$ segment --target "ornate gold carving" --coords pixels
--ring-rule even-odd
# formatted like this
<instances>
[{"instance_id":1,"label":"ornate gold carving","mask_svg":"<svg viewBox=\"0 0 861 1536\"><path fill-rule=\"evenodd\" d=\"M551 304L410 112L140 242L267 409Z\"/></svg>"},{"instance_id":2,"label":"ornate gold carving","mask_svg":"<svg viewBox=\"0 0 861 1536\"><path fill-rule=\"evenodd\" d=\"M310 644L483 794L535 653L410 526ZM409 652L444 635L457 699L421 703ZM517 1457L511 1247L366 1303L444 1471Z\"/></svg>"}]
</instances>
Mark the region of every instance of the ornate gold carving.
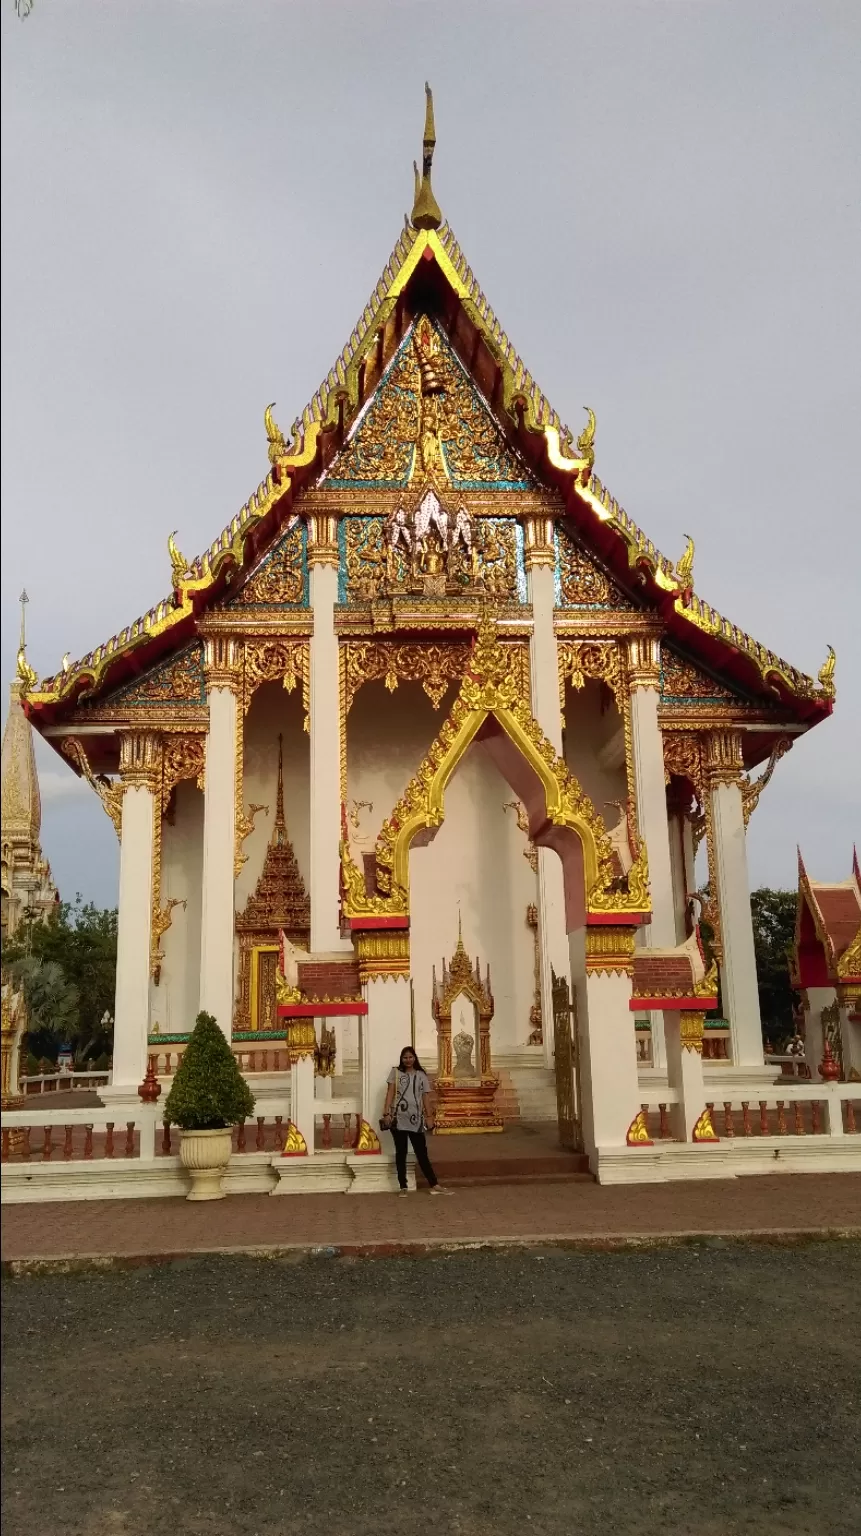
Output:
<instances>
[{"instance_id":1,"label":"ornate gold carving","mask_svg":"<svg viewBox=\"0 0 861 1536\"><path fill-rule=\"evenodd\" d=\"M704 1014L698 1011L682 1010L679 1016L681 1045L683 1049L702 1056L704 1032Z\"/></svg>"},{"instance_id":2,"label":"ornate gold carving","mask_svg":"<svg viewBox=\"0 0 861 1536\"><path fill-rule=\"evenodd\" d=\"M860 926L853 939L837 960L837 975L840 980L861 976L861 928Z\"/></svg>"},{"instance_id":3,"label":"ornate gold carving","mask_svg":"<svg viewBox=\"0 0 861 1536\"><path fill-rule=\"evenodd\" d=\"M676 565L674 573L676 582L679 588L683 592L691 591L693 587L693 574L695 550L695 544L691 536L686 534L686 549Z\"/></svg>"},{"instance_id":4,"label":"ornate gold carving","mask_svg":"<svg viewBox=\"0 0 861 1536\"><path fill-rule=\"evenodd\" d=\"M198 788L204 790L205 768L205 738L203 734L172 735L165 738L162 745L161 808L162 815L166 813L172 792L180 781L194 779Z\"/></svg>"},{"instance_id":5,"label":"ornate gold carving","mask_svg":"<svg viewBox=\"0 0 861 1536\"><path fill-rule=\"evenodd\" d=\"M763 791L769 783L777 763L792 747L792 738L782 737L777 740L773 746L766 769L756 780L752 780L748 774L742 781L742 802L744 823L746 827Z\"/></svg>"},{"instance_id":6,"label":"ornate gold carving","mask_svg":"<svg viewBox=\"0 0 861 1536\"><path fill-rule=\"evenodd\" d=\"M692 1133L692 1141L696 1143L703 1143L718 1142L719 1138L714 1129L710 1108L706 1107L695 1123Z\"/></svg>"},{"instance_id":7,"label":"ornate gold carving","mask_svg":"<svg viewBox=\"0 0 861 1536\"><path fill-rule=\"evenodd\" d=\"M557 533L559 560L559 580L563 605L578 607L608 607L634 612L634 604L601 568L596 559L576 542L561 526Z\"/></svg>"},{"instance_id":8,"label":"ornate gold carving","mask_svg":"<svg viewBox=\"0 0 861 1536\"><path fill-rule=\"evenodd\" d=\"M383 679L388 691L394 691L400 681L420 681L435 710L439 708L450 682L462 680L469 659L470 647L468 642L454 641L443 644L387 641L358 641L346 640L341 646L344 673L344 714L348 714L359 688L366 682Z\"/></svg>"},{"instance_id":9,"label":"ornate gold carving","mask_svg":"<svg viewBox=\"0 0 861 1536\"><path fill-rule=\"evenodd\" d=\"M668 780L671 775L687 779L701 807L706 797L705 772L700 738L697 734L672 731L662 733L665 773Z\"/></svg>"},{"instance_id":10,"label":"ornate gold carving","mask_svg":"<svg viewBox=\"0 0 861 1536\"><path fill-rule=\"evenodd\" d=\"M709 786L725 783L731 784L740 782L743 772L742 738L740 732L729 730L710 731L705 735L706 755L706 775Z\"/></svg>"},{"instance_id":11,"label":"ornate gold carving","mask_svg":"<svg viewBox=\"0 0 861 1536\"><path fill-rule=\"evenodd\" d=\"M307 1156L308 1150L305 1138L294 1122L290 1120L288 1122L282 1156L286 1157Z\"/></svg>"},{"instance_id":12,"label":"ornate gold carving","mask_svg":"<svg viewBox=\"0 0 861 1536\"><path fill-rule=\"evenodd\" d=\"M126 787L143 787L155 793L161 779L161 738L157 733L146 731L121 731L119 735L120 743L120 775Z\"/></svg>"},{"instance_id":13,"label":"ornate gold carving","mask_svg":"<svg viewBox=\"0 0 861 1536\"><path fill-rule=\"evenodd\" d=\"M626 1134L626 1145L631 1146L652 1146L653 1142L649 1134L645 1110L641 1109L634 1118L629 1127Z\"/></svg>"},{"instance_id":14,"label":"ornate gold carving","mask_svg":"<svg viewBox=\"0 0 861 1536\"><path fill-rule=\"evenodd\" d=\"M633 974L635 939L635 927L608 925L587 926L586 933L586 972L591 975Z\"/></svg>"},{"instance_id":15,"label":"ornate gold carving","mask_svg":"<svg viewBox=\"0 0 861 1536\"><path fill-rule=\"evenodd\" d=\"M359 1133L354 1150L356 1154L363 1155L380 1153L382 1149L378 1136L368 1121L363 1118L360 1121Z\"/></svg>"},{"instance_id":16,"label":"ornate gold carving","mask_svg":"<svg viewBox=\"0 0 861 1536\"><path fill-rule=\"evenodd\" d=\"M307 557L309 566L318 565L339 566L338 533L339 513L331 508L321 508L308 513L308 542Z\"/></svg>"},{"instance_id":17,"label":"ornate gold carving","mask_svg":"<svg viewBox=\"0 0 861 1536\"><path fill-rule=\"evenodd\" d=\"M424 828L435 829L443 820L445 787L458 764L490 713L540 781L550 823L576 832L582 844L588 909L598 912L649 911L647 859L644 845L627 877L617 878L612 849L602 819L536 723L491 617L483 616L471 661L457 698L420 767L379 834L376 851L377 885L382 894L379 911L406 911L409 874L409 850L414 837ZM341 844L346 910L351 917L373 910L361 876L353 864L346 844Z\"/></svg>"},{"instance_id":18,"label":"ornate gold carving","mask_svg":"<svg viewBox=\"0 0 861 1536\"><path fill-rule=\"evenodd\" d=\"M822 693L830 700L834 700L836 696L834 678L836 663L836 654L834 648L829 644L827 657L825 662L818 672L818 680Z\"/></svg>"},{"instance_id":19,"label":"ornate gold carving","mask_svg":"<svg viewBox=\"0 0 861 1536\"><path fill-rule=\"evenodd\" d=\"M175 541L176 529L168 536L168 550L171 566L172 583L174 591L179 591L183 584L184 580L189 574L189 564L177 547Z\"/></svg>"},{"instance_id":20,"label":"ornate gold carving","mask_svg":"<svg viewBox=\"0 0 861 1536\"><path fill-rule=\"evenodd\" d=\"M61 751L77 768L86 781L98 796L115 829L118 838L121 838L122 808L122 800L126 785L122 780L111 780L104 775L94 776L83 743L79 738L70 737L63 740L61 744Z\"/></svg>"},{"instance_id":21,"label":"ornate gold carving","mask_svg":"<svg viewBox=\"0 0 861 1536\"><path fill-rule=\"evenodd\" d=\"M494 1102L498 1079L491 1070L490 1028L494 1007L489 968L482 980L478 959L473 966L465 949L459 920L457 946L449 964L443 960L442 979L438 980L434 967L432 987L432 1012L437 1026L438 1058L436 1125L440 1132L450 1134L484 1130L502 1130L502 1117ZM452 1011L454 1003L463 996L471 1004L478 1022L477 1037L478 1059L473 1070L466 1071L466 1082L452 1071ZM471 1056L471 1039L464 1035L455 1038L454 1044L460 1061L461 1053Z\"/></svg>"},{"instance_id":22,"label":"ornate gold carving","mask_svg":"<svg viewBox=\"0 0 861 1536\"><path fill-rule=\"evenodd\" d=\"M305 1058L314 1056L317 1046L315 1027L313 1018L288 1018L287 1023L286 1048L288 1060L291 1066Z\"/></svg>"},{"instance_id":23,"label":"ornate gold carving","mask_svg":"<svg viewBox=\"0 0 861 1536\"><path fill-rule=\"evenodd\" d=\"M523 519L524 535L524 563L527 570L540 566L555 567L556 560L555 539L555 521L552 515L529 515Z\"/></svg>"},{"instance_id":24,"label":"ornate gold carving","mask_svg":"<svg viewBox=\"0 0 861 1536\"><path fill-rule=\"evenodd\" d=\"M661 647L661 664L662 670L661 689L662 701L702 699L738 705L739 697L728 688L676 651L665 642Z\"/></svg>"},{"instance_id":25,"label":"ornate gold carving","mask_svg":"<svg viewBox=\"0 0 861 1536\"><path fill-rule=\"evenodd\" d=\"M270 463L274 466L287 456L289 452L288 446L283 433L274 420L273 412L275 401L266 407L264 421L268 445L267 452Z\"/></svg>"},{"instance_id":26,"label":"ornate gold carving","mask_svg":"<svg viewBox=\"0 0 861 1536\"><path fill-rule=\"evenodd\" d=\"M594 411L589 407L584 407L587 413L587 424L580 434L577 439L577 451L586 473L590 472L594 464L595 455L594 448L596 429L596 419Z\"/></svg>"},{"instance_id":27,"label":"ornate gold carving","mask_svg":"<svg viewBox=\"0 0 861 1536\"><path fill-rule=\"evenodd\" d=\"M356 951L359 963L359 976L362 983L374 979L408 979L410 974L410 943L409 930L404 928L367 930L356 935Z\"/></svg>"},{"instance_id":28,"label":"ornate gold carving","mask_svg":"<svg viewBox=\"0 0 861 1536\"><path fill-rule=\"evenodd\" d=\"M627 683L625 663L618 645L613 642L597 643L578 641L560 640L557 644L557 652L560 682L563 686L567 679L576 690L582 689L587 677L604 682L611 690L621 714L627 695Z\"/></svg>"},{"instance_id":29,"label":"ornate gold carving","mask_svg":"<svg viewBox=\"0 0 861 1536\"><path fill-rule=\"evenodd\" d=\"M506 810L510 809L514 811L518 827L527 839L527 845L523 852L534 873L538 873L538 852L536 847L529 836L529 830L528 817L525 806L519 800L513 800L504 804L503 809Z\"/></svg>"},{"instance_id":30,"label":"ornate gold carving","mask_svg":"<svg viewBox=\"0 0 861 1536\"><path fill-rule=\"evenodd\" d=\"M660 685L660 641L654 637L638 635L629 639L627 645L627 672L628 684L631 689L650 687L658 689Z\"/></svg>"},{"instance_id":31,"label":"ornate gold carving","mask_svg":"<svg viewBox=\"0 0 861 1536\"><path fill-rule=\"evenodd\" d=\"M257 568L232 601L237 607L253 605L267 606L296 605L302 603L305 591L304 552L303 526L297 517L294 524L286 534L261 560Z\"/></svg>"},{"instance_id":32,"label":"ornate gold carving","mask_svg":"<svg viewBox=\"0 0 861 1536\"><path fill-rule=\"evenodd\" d=\"M206 634L204 654L204 677L207 691L216 688L224 688L237 693L240 687L242 668L241 641L231 634Z\"/></svg>"}]
</instances>

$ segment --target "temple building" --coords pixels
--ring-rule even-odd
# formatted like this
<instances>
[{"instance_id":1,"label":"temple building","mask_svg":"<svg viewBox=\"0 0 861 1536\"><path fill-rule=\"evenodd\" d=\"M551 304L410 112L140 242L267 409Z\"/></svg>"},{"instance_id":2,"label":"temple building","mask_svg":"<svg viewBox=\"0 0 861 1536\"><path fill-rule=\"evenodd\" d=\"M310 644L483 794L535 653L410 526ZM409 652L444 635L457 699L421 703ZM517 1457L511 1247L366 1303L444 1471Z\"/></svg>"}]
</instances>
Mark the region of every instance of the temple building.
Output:
<instances>
[{"instance_id":1,"label":"temple building","mask_svg":"<svg viewBox=\"0 0 861 1536\"><path fill-rule=\"evenodd\" d=\"M54 908L59 899L48 862L44 859L40 843L41 819L41 800L31 727L22 707L22 696L27 686L24 614L27 598L25 592L22 596L22 614L19 653L19 673L10 685L9 707L2 743L2 847L0 854L2 870L2 941L12 938L23 922L43 920Z\"/></svg>"},{"instance_id":2,"label":"temple building","mask_svg":"<svg viewBox=\"0 0 861 1536\"><path fill-rule=\"evenodd\" d=\"M184 1039L202 1008L236 1041L291 1039L292 1118L313 1153L313 1035L297 1018L318 1020L332 1017L338 1074L361 1074L363 1133L371 1150L387 1071L407 1041L452 1083L451 1125L469 1130L463 1072L476 1072L476 1129L497 1121L491 1100L495 1069L506 1069L524 1100L544 1087L597 1166L601 1151L648 1141L642 1109L650 1082L670 1084L679 1140L708 1140L704 1016L721 1005L726 1051L715 1069L736 1083L765 1081L745 843L748 821L781 756L834 708L833 652L814 680L717 613L695 590L693 541L676 560L662 556L599 477L595 414L574 434L554 411L497 320L430 188L435 131L430 95L413 211L335 364L287 432L266 408L266 477L201 556L187 560L170 535L168 594L119 633L39 682L22 654L15 687L32 724L100 798L120 840L119 944L112 1095L135 1097L153 1047ZM709 893L699 914L694 860L702 843ZM469 981L463 1002L441 989L461 973ZM636 1033L649 1035L649 1054L637 1053Z\"/></svg>"},{"instance_id":3,"label":"temple building","mask_svg":"<svg viewBox=\"0 0 861 1536\"><path fill-rule=\"evenodd\" d=\"M809 878L799 849L798 860L798 891L795 934L791 970L793 983L801 990L804 1019L805 1058L809 1064L818 1062L827 1050L844 1080L861 1081L861 875L857 854L853 849L852 871L848 880L832 883L815 882Z\"/></svg>"}]
</instances>

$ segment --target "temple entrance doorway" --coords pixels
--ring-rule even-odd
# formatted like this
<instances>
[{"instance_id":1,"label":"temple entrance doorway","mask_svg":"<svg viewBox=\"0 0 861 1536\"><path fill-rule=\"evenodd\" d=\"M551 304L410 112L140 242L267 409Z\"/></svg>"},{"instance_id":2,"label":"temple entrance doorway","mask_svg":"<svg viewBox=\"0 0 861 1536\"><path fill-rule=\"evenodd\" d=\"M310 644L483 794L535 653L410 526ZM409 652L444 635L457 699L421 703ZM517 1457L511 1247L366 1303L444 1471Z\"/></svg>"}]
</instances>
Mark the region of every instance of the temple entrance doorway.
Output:
<instances>
[{"instance_id":1,"label":"temple entrance doorway","mask_svg":"<svg viewBox=\"0 0 861 1536\"><path fill-rule=\"evenodd\" d=\"M584 1147L580 1115L580 1093L578 1035L576 1017L576 995L572 998L568 979L556 975L555 970L552 974L553 986L552 990L555 1055L555 1078L558 1128L561 1147L569 1151L582 1152Z\"/></svg>"}]
</instances>

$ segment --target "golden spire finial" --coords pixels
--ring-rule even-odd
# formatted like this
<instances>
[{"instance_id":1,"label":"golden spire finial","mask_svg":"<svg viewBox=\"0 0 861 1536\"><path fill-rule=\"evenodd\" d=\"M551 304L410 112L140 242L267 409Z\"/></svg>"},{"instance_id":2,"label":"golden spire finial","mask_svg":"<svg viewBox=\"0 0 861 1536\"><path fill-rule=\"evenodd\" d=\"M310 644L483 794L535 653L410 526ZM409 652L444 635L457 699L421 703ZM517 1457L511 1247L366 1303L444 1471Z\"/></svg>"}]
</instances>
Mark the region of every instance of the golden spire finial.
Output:
<instances>
[{"instance_id":1,"label":"golden spire finial","mask_svg":"<svg viewBox=\"0 0 861 1536\"><path fill-rule=\"evenodd\" d=\"M419 180L418 167L414 164L416 185L414 203L411 218L412 225L419 229L438 229L442 221L442 214L431 187L431 172L434 150L436 141L432 93L430 87L426 82L426 111L423 144L422 169L421 179Z\"/></svg>"},{"instance_id":2,"label":"golden spire finial","mask_svg":"<svg viewBox=\"0 0 861 1536\"><path fill-rule=\"evenodd\" d=\"M271 465L276 465L280 459L286 456L288 452L288 446L283 433L273 417L274 401L266 408L264 416L268 445L268 455Z\"/></svg>"},{"instance_id":3,"label":"golden spire finial","mask_svg":"<svg viewBox=\"0 0 861 1536\"><path fill-rule=\"evenodd\" d=\"M175 541L176 529L168 537L168 550L171 563L172 583L174 591L178 591L184 579L188 573L188 563L176 545Z\"/></svg>"},{"instance_id":4,"label":"golden spire finial","mask_svg":"<svg viewBox=\"0 0 861 1536\"><path fill-rule=\"evenodd\" d=\"M596 427L596 419L595 414L591 407L584 407L587 413L587 423L577 440L577 452L586 463L589 470L593 468L595 456L594 446Z\"/></svg>"},{"instance_id":5,"label":"golden spire finial","mask_svg":"<svg viewBox=\"0 0 861 1536\"><path fill-rule=\"evenodd\" d=\"M272 843L280 845L287 841L287 833L284 806L283 773L283 736L279 732L278 739L278 769L276 811L272 836Z\"/></svg>"},{"instance_id":6,"label":"golden spire finial","mask_svg":"<svg viewBox=\"0 0 861 1536\"><path fill-rule=\"evenodd\" d=\"M21 615L19 647L16 660L16 680L13 686L22 699L36 684L38 680L36 672L28 663L26 655L26 624L25 620L26 606L29 600L26 590L22 590L20 598Z\"/></svg>"}]
</instances>

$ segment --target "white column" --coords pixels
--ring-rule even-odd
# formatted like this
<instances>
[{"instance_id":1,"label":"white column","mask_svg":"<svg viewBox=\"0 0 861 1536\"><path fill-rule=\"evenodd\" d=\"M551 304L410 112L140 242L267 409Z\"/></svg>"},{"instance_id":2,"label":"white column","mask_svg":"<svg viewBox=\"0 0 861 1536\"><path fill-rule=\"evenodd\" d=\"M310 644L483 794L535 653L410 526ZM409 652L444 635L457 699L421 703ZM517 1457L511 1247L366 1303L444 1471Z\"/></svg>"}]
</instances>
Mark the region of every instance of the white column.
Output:
<instances>
[{"instance_id":1,"label":"white column","mask_svg":"<svg viewBox=\"0 0 861 1536\"><path fill-rule=\"evenodd\" d=\"M361 1020L361 1052L362 1116L377 1133L385 1099L388 1073L398 1062L401 1049L410 1043L410 998L408 977L378 976L367 981L364 988L369 1011ZM383 1152L394 1154L392 1144L383 1146Z\"/></svg>"},{"instance_id":2,"label":"white column","mask_svg":"<svg viewBox=\"0 0 861 1536\"><path fill-rule=\"evenodd\" d=\"M640 1109L635 1037L630 1002L632 990L631 976L623 969L611 969L629 962L633 946L632 937L621 938L618 955L590 953L595 944L607 944L606 938L593 939L593 933L603 930L585 930L570 934L570 962L577 1004L581 1123L586 1151L589 1156L593 1172L597 1172L595 1157L598 1149L625 1146L627 1133Z\"/></svg>"},{"instance_id":3,"label":"white column","mask_svg":"<svg viewBox=\"0 0 861 1536\"><path fill-rule=\"evenodd\" d=\"M634 785L636 798L638 831L647 848L652 914L650 922L640 930L640 942L644 947L671 948L676 944L676 922L662 736L658 720L659 688L659 641L649 638L636 638L628 643L628 666L631 691L631 721ZM666 1060L662 1012L650 1014L653 1067L663 1067Z\"/></svg>"},{"instance_id":4,"label":"white column","mask_svg":"<svg viewBox=\"0 0 861 1536\"><path fill-rule=\"evenodd\" d=\"M315 1091L314 1058L311 1054L303 1056L296 1062L291 1065L291 1121L301 1133L306 1143L308 1156L313 1156L315 1152Z\"/></svg>"},{"instance_id":5,"label":"white column","mask_svg":"<svg viewBox=\"0 0 861 1536\"><path fill-rule=\"evenodd\" d=\"M207 686L209 706L209 729L206 742L201 934L200 1010L212 1014L228 1040L232 1039L232 1020L234 1001L234 902L236 819L235 778L237 679L235 641L221 637L207 641Z\"/></svg>"},{"instance_id":6,"label":"white column","mask_svg":"<svg viewBox=\"0 0 861 1536\"><path fill-rule=\"evenodd\" d=\"M341 811L338 641L333 622L338 589L337 516L319 513L309 520L310 601L313 612L313 631L310 649L310 881L311 949L316 952L331 952L345 947L340 935L339 914Z\"/></svg>"},{"instance_id":7,"label":"white column","mask_svg":"<svg viewBox=\"0 0 861 1536\"><path fill-rule=\"evenodd\" d=\"M664 1013L668 1080L670 1087L678 1092L678 1102L671 1107L671 1121L675 1138L690 1143L694 1127L705 1108L706 1100L702 1061L703 1015L673 1011Z\"/></svg>"},{"instance_id":8,"label":"white column","mask_svg":"<svg viewBox=\"0 0 861 1536\"><path fill-rule=\"evenodd\" d=\"M137 1104L137 1088L145 1076L149 1019L150 965L152 910L152 865L154 838L154 790L158 739L150 734L138 733L122 737L120 770L125 786L122 803L117 956L112 1080L104 1095L109 1102L130 1100Z\"/></svg>"},{"instance_id":9,"label":"white column","mask_svg":"<svg viewBox=\"0 0 861 1536\"><path fill-rule=\"evenodd\" d=\"M825 1032L822 1020L822 1012L832 1006L836 1000L836 989L832 986L807 988L803 994L805 1003L804 1016L804 1034L805 1038L804 1059L813 1082L819 1083L818 1067L824 1056Z\"/></svg>"},{"instance_id":10,"label":"white column","mask_svg":"<svg viewBox=\"0 0 861 1536\"><path fill-rule=\"evenodd\" d=\"M559 694L557 645L553 624L555 600L555 562L551 521L549 529L539 525L538 534L546 540L527 550L527 583L534 616L530 645L531 705L533 716L561 758L563 749L562 722ZM554 1051L552 991L552 971L568 980L570 963L566 927L563 874L561 860L553 850L538 848L537 896L541 1010L545 1065L552 1068Z\"/></svg>"},{"instance_id":11,"label":"white column","mask_svg":"<svg viewBox=\"0 0 861 1536\"><path fill-rule=\"evenodd\" d=\"M708 738L709 788L716 869L709 872L717 887L722 942L721 987L723 1010L730 1025L734 1067L763 1067L763 1048L746 851L746 837L740 781L741 745L737 732L714 732Z\"/></svg>"}]
</instances>

